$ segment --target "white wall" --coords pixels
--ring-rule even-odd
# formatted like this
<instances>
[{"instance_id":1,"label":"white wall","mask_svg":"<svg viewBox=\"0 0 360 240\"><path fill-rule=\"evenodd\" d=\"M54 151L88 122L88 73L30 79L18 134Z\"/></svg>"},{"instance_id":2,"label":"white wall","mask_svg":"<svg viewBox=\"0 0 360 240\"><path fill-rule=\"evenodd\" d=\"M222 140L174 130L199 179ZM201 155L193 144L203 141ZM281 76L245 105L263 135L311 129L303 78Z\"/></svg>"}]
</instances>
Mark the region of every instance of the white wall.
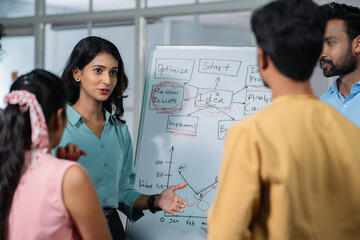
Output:
<instances>
[{"instance_id":1,"label":"white wall","mask_svg":"<svg viewBox=\"0 0 360 240\"><path fill-rule=\"evenodd\" d=\"M12 82L11 75L12 77L12 72L18 72L18 76L26 73L30 71L34 68L34 37L8 37L1 40L2 48L1 54L0 69L0 109L5 107L3 100L4 96L8 93Z\"/></svg>"}]
</instances>

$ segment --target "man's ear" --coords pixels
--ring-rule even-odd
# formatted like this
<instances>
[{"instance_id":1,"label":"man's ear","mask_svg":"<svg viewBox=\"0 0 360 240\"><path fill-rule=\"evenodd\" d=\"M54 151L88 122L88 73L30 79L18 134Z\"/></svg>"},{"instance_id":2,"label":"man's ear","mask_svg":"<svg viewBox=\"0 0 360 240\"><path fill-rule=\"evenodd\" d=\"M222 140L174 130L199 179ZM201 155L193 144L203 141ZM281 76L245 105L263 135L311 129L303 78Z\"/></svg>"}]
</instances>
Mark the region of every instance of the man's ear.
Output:
<instances>
[{"instance_id":1,"label":"man's ear","mask_svg":"<svg viewBox=\"0 0 360 240\"><path fill-rule=\"evenodd\" d=\"M353 39L352 43L355 54L359 54L360 52L360 35L358 36L357 37Z\"/></svg>"},{"instance_id":2,"label":"man's ear","mask_svg":"<svg viewBox=\"0 0 360 240\"><path fill-rule=\"evenodd\" d=\"M73 78L74 78L76 82L80 82L81 78L80 80L80 76L81 70L77 67L72 70Z\"/></svg>"},{"instance_id":3,"label":"man's ear","mask_svg":"<svg viewBox=\"0 0 360 240\"><path fill-rule=\"evenodd\" d=\"M263 70L262 71L267 69L269 64L268 61L268 57L267 55L260 46L257 46L257 54L259 70Z\"/></svg>"}]
</instances>

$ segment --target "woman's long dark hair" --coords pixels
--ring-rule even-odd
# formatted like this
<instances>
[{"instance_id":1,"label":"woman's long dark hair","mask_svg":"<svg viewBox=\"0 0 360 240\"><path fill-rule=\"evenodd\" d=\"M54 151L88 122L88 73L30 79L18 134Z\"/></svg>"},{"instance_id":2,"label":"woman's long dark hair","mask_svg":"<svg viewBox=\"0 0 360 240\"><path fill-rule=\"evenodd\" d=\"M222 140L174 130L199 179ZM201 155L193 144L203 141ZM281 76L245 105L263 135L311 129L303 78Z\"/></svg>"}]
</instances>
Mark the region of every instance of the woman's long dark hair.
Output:
<instances>
[{"instance_id":1,"label":"woman's long dark hair","mask_svg":"<svg viewBox=\"0 0 360 240\"><path fill-rule=\"evenodd\" d=\"M26 168L24 165L25 157L25 151L30 149L31 145L31 128L29 115L29 111L21 113L18 105L9 104L0 114L0 240L6 239L8 219L14 194L23 173ZM65 107L67 100L65 84L60 78L44 70L36 69L29 73L18 78L12 85L10 91L17 90L27 90L35 95L43 111L47 123L52 115L59 109Z\"/></svg>"},{"instance_id":2,"label":"woman's long dark hair","mask_svg":"<svg viewBox=\"0 0 360 240\"><path fill-rule=\"evenodd\" d=\"M103 106L108 112L113 113L112 105L115 105L114 115L120 122L125 123L125 120L121 119L124 113L123 99L127 97L124 93L128 86L128 79L125 73L124 65L120 53L114 44L107 40L100 38L101 37L90 36L79 41L73 50L61 77L65 82L67 86L69 94L69 98L68 100L71 105L76 103L79 98L80 88L80 83L75 81L73 74L73 70L77 67L80 71L95 58L100 53L105 52L113 56L118 62L118 66L117 83L112 93L107 100L103 104Z\"/></svg>"}]
</instances>

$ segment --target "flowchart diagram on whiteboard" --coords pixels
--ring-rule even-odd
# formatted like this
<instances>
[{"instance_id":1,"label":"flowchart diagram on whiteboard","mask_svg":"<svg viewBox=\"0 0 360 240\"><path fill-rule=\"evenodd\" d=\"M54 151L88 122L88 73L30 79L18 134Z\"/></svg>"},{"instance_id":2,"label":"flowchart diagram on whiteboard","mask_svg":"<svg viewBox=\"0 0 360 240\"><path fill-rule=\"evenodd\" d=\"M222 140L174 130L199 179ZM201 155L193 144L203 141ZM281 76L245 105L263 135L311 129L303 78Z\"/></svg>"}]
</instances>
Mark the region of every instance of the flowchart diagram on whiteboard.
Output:
<instances>
[{"instance_id":1,"label":"flowchart diagram on whiteboard","mask_svg":"<svg viewBox=\"0 0 360 240\"><path fill-rule=\"evenodd\" d=\"M189 205L176 217L163 212L146 214L143 220L131 225L130 231L141 231L141 225L151 222L156 226L170 227L185 232L192 232L205 239L208 228L206 219L208 211L214 200L218 184L218 179L225 140L228 129L237 122L257 112L272 102L272 95L270 90L263 85L256 60L256 48L250 47L216 47L194 46L154 46L149 55L147 74L137 148L136 155L136 163L137 177L135 187L138 191L147 194L159 193L167 187L186 181L189 185L176 193L187 200Z\"/></svg>"}]
</instances>

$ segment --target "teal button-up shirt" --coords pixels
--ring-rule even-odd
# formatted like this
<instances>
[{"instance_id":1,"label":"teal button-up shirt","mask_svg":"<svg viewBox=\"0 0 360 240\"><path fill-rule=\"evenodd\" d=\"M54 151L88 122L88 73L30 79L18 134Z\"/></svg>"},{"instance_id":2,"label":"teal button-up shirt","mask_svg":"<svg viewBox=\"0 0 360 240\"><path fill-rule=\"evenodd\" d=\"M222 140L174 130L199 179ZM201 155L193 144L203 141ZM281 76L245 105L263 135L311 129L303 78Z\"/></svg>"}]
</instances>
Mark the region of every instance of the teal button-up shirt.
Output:
<instances>
[{"instance_id":1,"label":"teal button-up shirt","mask_svg":"<svg viewBox=\"0 0 360 240\"><path fill-rule=\"evenodd\" d=\"M135 175L133 159L133 149L131 139L127 125L121 123L113 116L109 112L105 111L106 122L100 139L93 133L83 121L81 115L68 105L67 109L68 123L64 131L63 136L59 145L63 147L68 143L77 144L79 148L87 153L87 156L80 157L79 162L86 170L96 188L102 207L109 207L118 208L119 205L121 210L130 220L134 221L138 219L143 215L142 211L133 211L132 208L135 201L141 194L133 188L135 179Z\"/></svg>"}]
</instances>

